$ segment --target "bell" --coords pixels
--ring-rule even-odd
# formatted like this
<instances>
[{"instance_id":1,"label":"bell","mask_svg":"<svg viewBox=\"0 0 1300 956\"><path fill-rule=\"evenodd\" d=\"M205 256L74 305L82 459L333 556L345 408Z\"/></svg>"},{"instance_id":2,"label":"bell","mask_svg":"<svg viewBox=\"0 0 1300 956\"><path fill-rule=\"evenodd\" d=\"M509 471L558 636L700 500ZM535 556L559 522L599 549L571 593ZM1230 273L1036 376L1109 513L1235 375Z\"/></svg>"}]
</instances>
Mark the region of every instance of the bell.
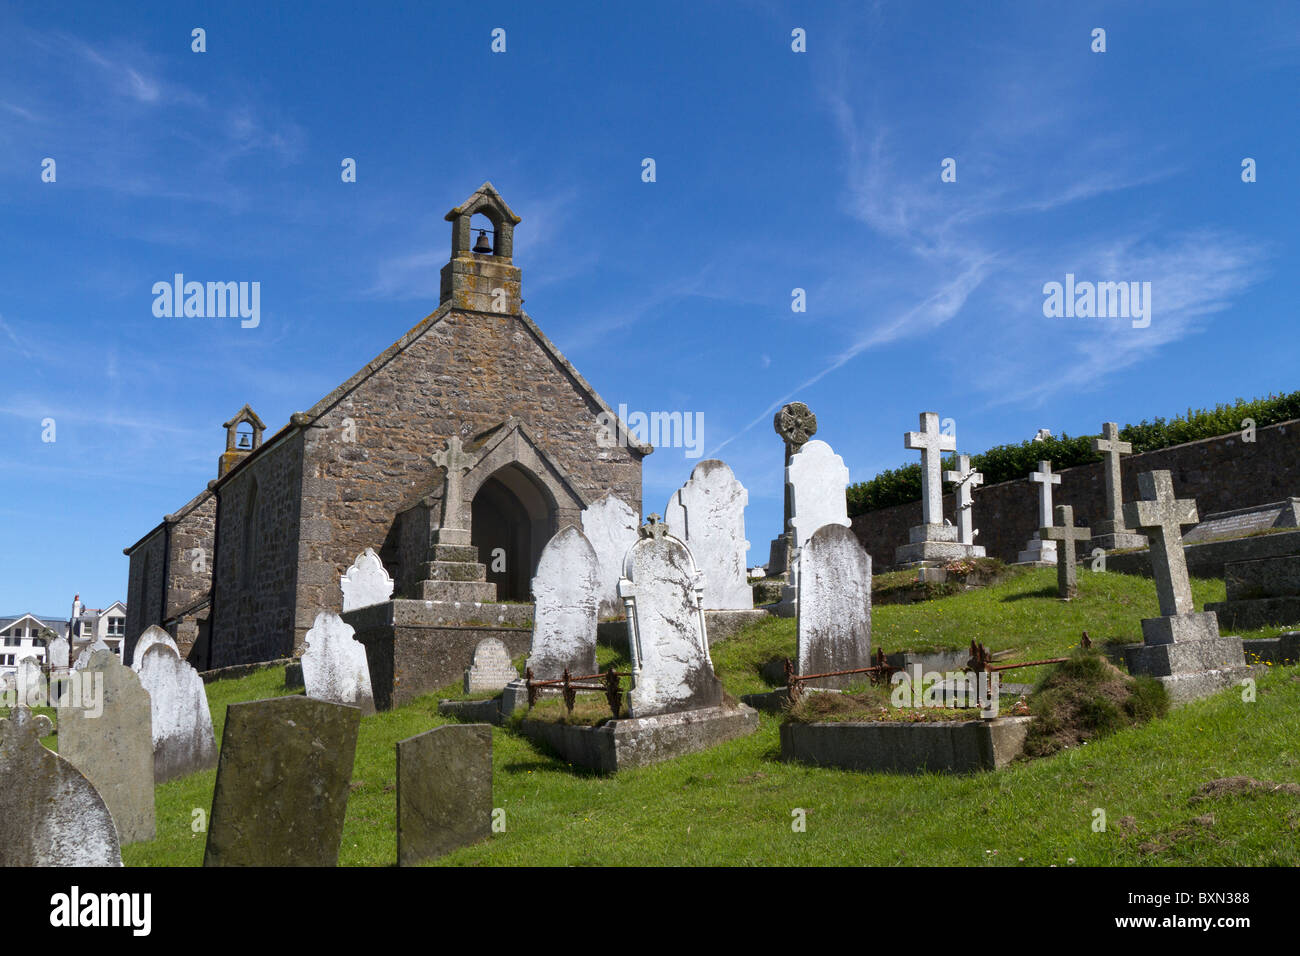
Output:
<instances>
[{"instance_id":1,"label":"bell","mask_svg":"<svg viewBox=\"0 0 1300 956\"><path fill-rule=\"evenodd\" d=\"M239 436L238 448L243 449L247 449L251 447L250 442L250 435L246 433L241 433Z\"/></svg>"},{"instance_id":2,"label":"bell","mask_svg":"<svg viewBox=\"0 0 1300 956\"><path fill-rule=\"evenodd\" d=\"M486 230L480 229L478 238L472 251L478 254L492 254L492 249L486 237Z\"/></svg>"}]
</instances>

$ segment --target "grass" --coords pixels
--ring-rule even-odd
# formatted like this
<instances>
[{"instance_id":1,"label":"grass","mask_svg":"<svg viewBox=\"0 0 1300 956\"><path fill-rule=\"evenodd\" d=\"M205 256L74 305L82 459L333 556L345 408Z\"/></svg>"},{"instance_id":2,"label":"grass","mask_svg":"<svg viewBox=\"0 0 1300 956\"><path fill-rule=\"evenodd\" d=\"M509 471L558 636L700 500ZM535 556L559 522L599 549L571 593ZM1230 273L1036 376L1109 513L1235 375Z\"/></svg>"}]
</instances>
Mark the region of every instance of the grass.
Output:
<instances>
[{"instance_id":1,"label":"grass","mask_svg":"<svg viewBox=\"0 0 1300 956\"><path fill-rule=\"evenodd\" d=\"M1300 784L1300 669L1278 666L1262 676L1252 703L1236 688L1174 710L1168 715L996 773L959 776L856 773L780 762L777 717L764 714L754 735L664 763L604 777L571 767L504 728L493 728L494 804L505 811L505 832L436 861L445 865L836 865L1126 865L1300 865L1300 794L1270 784ZM874 643L889 650L964 647L974 637L994 650L1014 648L1034 657L1065 656L1085 628L1095 640L1136 640L1141 618L1157 613L1153 584L1145 578L1081 572L1081 598L1068 604L1055 598L1053 570L1033 570L992 587L913 605L878 607L873 615ZM395 742L447 722L436 710L442 692L362 720L340 857L343 865L391 865L395 858ZM157 839L123 848L128 865L196 865L202 862L204 835L193 831L194 811L210 808L214 770L157 787ZM794 653L794 622L772 618L712 648L718 674L731 695L767 689L758 671L764 661ZM219 736L227 703L288 693L280 667L207 685ZM1244 775L1271 785L1259 788L1217 785L1207 798L1199 794L1213 780ZM1194 581L1196 605L1223 598L1223 582ZM625 663L615 650L599 648L600 666ZM791 830L798 810L807 817L806 833ZM1097 811L1103 811L1108 828L1095 833Z\"/></svg>"}]
</instances>

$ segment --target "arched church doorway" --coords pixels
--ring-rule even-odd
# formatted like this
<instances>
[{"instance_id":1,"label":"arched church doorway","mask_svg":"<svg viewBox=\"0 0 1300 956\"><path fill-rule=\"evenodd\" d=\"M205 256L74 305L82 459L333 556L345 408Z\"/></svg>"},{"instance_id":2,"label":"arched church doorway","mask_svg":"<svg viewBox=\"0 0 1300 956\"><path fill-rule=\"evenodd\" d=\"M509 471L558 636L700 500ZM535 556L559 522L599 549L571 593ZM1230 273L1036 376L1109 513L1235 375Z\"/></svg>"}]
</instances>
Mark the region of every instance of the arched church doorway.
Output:
<instances>
[{"instance_id":1,"label":"arched church doorway","mask_svg":"<svg viewBox=\"0 0 1300 956\"><path fill-rule=\"evenodd\" d=\"M531 580L543 547L555 531L555 507L547 493L525 470L515 465L509 465L498 470L483 482L473 500L471 507L471 541L478 551L478 560L487 567L487 580L497 585L497 600L526 601L531 599Z\"/></svg>"}]
</instances>

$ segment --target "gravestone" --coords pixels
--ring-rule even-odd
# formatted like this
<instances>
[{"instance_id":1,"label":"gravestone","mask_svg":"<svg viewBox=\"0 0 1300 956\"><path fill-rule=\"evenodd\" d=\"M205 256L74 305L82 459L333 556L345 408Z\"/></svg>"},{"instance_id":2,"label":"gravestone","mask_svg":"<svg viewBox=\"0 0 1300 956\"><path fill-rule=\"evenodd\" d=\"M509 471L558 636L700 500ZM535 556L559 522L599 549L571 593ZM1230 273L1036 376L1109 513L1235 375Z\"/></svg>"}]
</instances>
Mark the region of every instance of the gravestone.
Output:
<instances>
[{"instance_id":1,"label":"gravestone","mask_svg":"<svg viewBox=\"0 0 1300 956\"><path fill-rule=\"evenodd\" d=\"M639 517L623 500L609 492L582 512L582 530L595 551L598 563L599 613L601 617L617 617L623 614L623 604L618 595L618 582L622 575L623 560L628 550L638 540Z\"/></svg>"},{"instance_id":2,"label":"gravestone","mask_svg":"<svg viewBox=\"0 0 1300 956\"><path fill-rule=\"evenodd\" d=\"M788 472L793 457L817 432L817 417L806 404L801 402L792 402L785 405L774 415L773 428L783 441L786 478L784 485L784 508L781 534L771 542L766 572L769 576L787 579L793 557L792 500Z\"/></svg>"},{"instance_id":3,"label":"gravestone","mask_svg":"<svg viewBox=\"0 0 1300 956\"><path fill-rule=\"evenodd\" d=\"M169 647L179 655L179 650L173 638L163 629L155 625L151 625L142 633L133 650L130 667L139 674L145 653L156 644L162 644Z\"/></svg>"},{"instance_id":4,"label":"gravestone","mask_svg":"<svg viewBox=\"0 0 1300 956\"><path fill-rule=\"evenodd\" d=\"M204 860L204 866L337 866L361 714L358 707L297 696L229 704L223 733Z\"/></svg>"},{"instance_id":5,"label":"gravestone","mask_svg":"<svg viewBox=\"0 0 1300 956\"><path fill-rule=\"evenodd\" d=\"M18 662L15 673L18 701L28 707L40 707L49 705L47 680L38 659L29 655Z\"/></svg>"},{"instance_id":6,"label":"gravestone","mask_svg":"<svg viewBox=\"0 0 1300 956\"><path fill-rule=\"evenodd\" d=\"M1147 541L1145 537L1130 530L1125 524L1122 496L1122 480L1121 457L1132 453L1132 444L1120 441L1118 423L1106 422L1103 426L1103 436L1092 440L1092 451L1105 454L1105 519L1100 522L1092 542L1093 546L1109 550L1147 547Z\"/></svg>"},{"instance_id":7,"label":"gravestone","mask_svg":"<svg viewBox=\"0 0 1300 956\"><path fill-rule=\"evenodd\" d=\"M0 718L0 867L65 866L122 866L118 835L110 810L89 780L69 761L45 748L39 740L52 732L53 726L47 715L33 715L26 706L15 707L8 718Z\"/></svg>"},{"instance_id":8,"label":"gravestone","mask_svg":"<svg viewBox=\"0 0 1300 956\"><path fill-rule=\"evenodd\" d=\"M1204 515L1196 526L1184 534L1184 544L1199 543L1245 537L1280 528L1296 528L1300 523L1300 498L1289 498L1282 501L1246 507Z\"/></svg>"},{"instance_id":9,"label":"gravestone","mask_svg":"<svg viewBox=\"0 0 1300 956\"><path fill-rule=\"evenodd\" d=\"M333 612L320 611L306 637L306 643L301 658L303 681L307 696L319 700L357 706L366 714L374 713L375 709L365 646L354 639L354 629Z\"/></svg>"},{"instance_id":10,"label":"gravestone","mask_svg":"<svg viewBox=\"0 0 1300 956\"><path fill-rule=\"evenodd\" d=\"M59 753L89 779L111 811L122 846L155 838L154 779L150 700L137 675L110 650L97 650L88 658L83 668L69 679L82 684L79 705L70 701L71 694L61 699L57 710Z\"/></svg>"},{"instance_id":11,"label":"gravestone","mask_svg":"<svg viewBox=\"0 0 1300 956\"><path fill-rule=\"evenodd\" d=\"M339 579L342 592L342 611L345 613L355 609L385 602L391 599L394 588L393 580L372 548L368 547L358 556L350 567Z\"/></svg>"},{"instance_id":12,"label":"gravestone","mask_svg":"<svg viewBox=\"0 0 1300 956\"><path fill-rule=\"evenodd\" d=\"M922 505L922 524L909 529L909 543L896 547L894 559L896 566L915 566L981 556L983 551L972 544L960 541L958 527L944 522L942 511L942 456L944 452L957 450L955 437L941 430L938 412L922 412L919 417L920 431L904 433L904 448L921 451Z\"/></svg>"},{"instance_id":13,"label":"gravestone","mask_svg":"<svg viewBox=\"0 0 1300 956\"><path fill-rule=\"evenodd\" d=\"M96 638L93 642L85 647L78 655L73 665L73 670L79 671L87 666L93 654L100 651L106 651L111 653L109 646L100 638Z\"/></svg>"},{"instance_id":14,"label":"gravestone","mask_svg":"<svg viewBox=\"0 0 1300 956\"><path fill-rule=\"evenodd\" d=\"M497 638L490 637L482 640L475 646L470 667L464 672L464 693L493 692L503 690L511 681L519 679L519 675L511 661L508 649L503 641Z\"/></svg>"},{"instance_id":15,"label":"gravestone","mask_svg":"<svg viewBox=\"0 0 1300 956\"><path fill-rule=\"evenodd\" d=\"M1029 482L1039 485L1039 529L1053 525L1054 517L1052 501L1052 486L1061 483L1061 476L1052 473L1050 461L1040 461L1038 470L1028 476ZM1019 553L1017 563L1046 564L1055 564L1057 560L1057 551L1055 542L1050 539L1044 539L1041 532L1035 532L1024 550Z\"/></svg>"},{"instance_id":16,"label":"gravestone","mask_svg":"<svg viewBox=\"0 0 1300 956\"><path fill-rule=\"evenodd\" d=\"M818 674L871 666L871 559L850 529L837 525L827 525L817 531L799 551L799 581L801 590L797 618L797 674ZM807 685L816 687L842 687L863 679L864 675L818 678Z\"/></svg>"},{"instance_id":17,"label":"gravestone","mask_svg":"<svg viewBox=\"0 0 1300 956\"><path fill-rule=\"evenodd\" d=\"M633 678L628 695L629 714L632 718L720 706L722 699L721 684L715 676L709 652L702 602L704 579L686 545L668 532L657 514L652 514L625 558L619 592L626 605Z\"/></svg>"},{"instance_id":18,"label":"gravestone","mask_svg":"<svg viewBox=\"0 0 1300 956\"><path fill-rule=\"evenodd\" d=\"M397 852L399 865L413 865L490 837L492 812L492 733L488 724L444 725L397 743Z\"/></svg>"},{"instance_id":19,"label":"gravestone","mask_svg":"<svg viewBox=\"0 0 1300 956\"><path fill-rule=\"evenodd\" d=\"M154 778L155 784L217 766L217 747L204 682L196 669L181 658L173 645L160 641L150 644L140 663L139 676L142 685L150 695Z\"/></svg>"},{"instance_id":20,"label":"gravestone","mask_svg":"<svg viewBox=\"0 0 1300 956\"><path fill-rule=\"evenodd\" d=\"M1221 627L1252 631L1270 625L1281 625L1300 620L1300 554L1291 554L1226 563L1224 573L1226 601L1205 605L1205 611L1214 611Z\"/></svg>"},{"instance_id":21,"label":"gravestone","mask_svg":"<svg viewBox=\"0 0 1300 956\"><path fill-rule=\"evenodd\" d=\"M526 665L536 679L560 678L567 667L571 675L586 675L596 672L597 621L600 597L600 565L595 550L585 535L575 526L566 526L553 536L543 550L531 585L534 602L533 628L530 655Z\"/></svg>"},{"instance_id":22,"label":"gravestone","mask_svg":"<svg viewBox=\"0 0 1300 956\"><path fill-rule=\"evenodd\" d=\"M747 580L745 560L750 543L746 540L744 513L749 495L726 463L716 459L708 459L697 464L686 484L673 494L665 510L664 522L690 549L705 577L704 605L706 609L753 609L753 591Z\"/></svg>"},{"instance_id":23,"label":"gravestone","mask_svg":"<svg viewBox=\"0 0 1300 956\"><path fill-rule=\"evenodd\" d=\"M1137 477L1141 500L1125 503L1125 517L1128 524L1146 531L1150 540L1150 558L1162 617L1142 620L1143 645L1126 648L1125 655L1130 673L1152 675L1162 682L1174 700L1191 699L1221 689L1248 675L1241 638L1220 636L1217 617L1213 612L1195 612L1182 541L1181 526L1198 523L1196 501L1175 499L1170 471L1143 472Z\"/></svg>"},{"instance_id":24,"label":"gravestone","mask_svg":"<svg viewBox=\"0 0 1300 956\"><path fill-rule=\"evenodd\" d=\"M971 467L969 457L961 454L957 459L957 469L943 472L944 480L954 484L955 506L957 515L958 543L972 547L972 557L985 557L985 549L981 546L976 546L974 540L978 533L973 524L973 495L975 488L983 484L985 476Z\"/></svg>"},{"instance_id":25,"label":"gravestone","mask_svg":"<svg viewBox=\"0 0 1300 956\"><path fill-rule=\"evenodd\" d=\"M1078 590L1077 579L1077 543L1088 539L1091 533L1089 528L1074 526L1073 506L1061 505L1056 507L1056 518L1059 526L1046 526L1040 529L1040 535L1045 539L1060 543L1057 562L1058 576L1058 594L1062 599L1071 600L1077 597Z\"/></svg>"},{"instance_id":26,"label":"gravestone","mask_svg":"<svg viewBox=\"0 0 1300 956\"><path fill-rule=\"evenodd\" d=\"M848 528L851 522L847 515L846 489L849 482L849 471L840 455L834 453L830 445L820 440L810 440L792 457L787 472L787 482L790 488L792 510L791 525L794 532L793 545L797 550L823 525L834 523Z\"/></svg>"},{"instance_id":27,"label":"gravestone","mask_svg":"<svg viewBox=\"0 0 1300 956\"><path fill-rule=\"evenodd\" d=\"M442 511L438 533L438 543L444 545L457 545L466 546L471 544L471 516L463 495L463 479L478 461L478 453L465 451L459 436L454 434L445 442L446 448L431 456L432 463L444 471Z\"/></svg>"},{"instance_id":28,"label":"gravestone","mask_svg":"<svg viewBox=\"0 0 1300 956\"><path fill-rule=\"evenodd\" d=\"M70 665L70 646L68 640L63 637L58 637L49 642L49 661L52 669L67 669Z\"/></svg>"}]
</instances>

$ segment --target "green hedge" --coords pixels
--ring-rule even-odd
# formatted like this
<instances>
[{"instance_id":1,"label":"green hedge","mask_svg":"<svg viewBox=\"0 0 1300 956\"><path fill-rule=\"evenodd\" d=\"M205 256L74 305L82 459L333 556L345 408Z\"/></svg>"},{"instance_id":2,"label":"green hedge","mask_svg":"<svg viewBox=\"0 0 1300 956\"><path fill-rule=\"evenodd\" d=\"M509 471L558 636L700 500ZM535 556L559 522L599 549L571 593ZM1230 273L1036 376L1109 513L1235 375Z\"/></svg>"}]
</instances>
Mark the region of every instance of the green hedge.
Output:
<instances>
[{"instance_id":1,"label":"green hedge","mask_svg":"<svg viewBox=\"0 0 1300 956\"><path fill-rule=\"evenodd\" d=\"M1300 417L1300 391L1248 401L1239 398L1231 405L1218 405L1212 410L1188 410L1186 415L1167 420L1163 418L1123 426L1120 431L1120 439L1131 443L1136 454L1242 430L1242 419L1252 418L1258 428ZM1001 445L971 457L972 466L984 475L985 485L1025 478L1041 460L1051 460L1055 471L1100 460L1101 456L1091 451L1092 435L1075 437L1063 434L1037 442L1027 440L1017 445ZM919 501L921 496L921 470L918 462L882 472L869 481L853 484L847 488L848 514L853 516L896 505ZM955 455L944 459L944 469L955 468Z\"/></svg>"}]
</instances>

